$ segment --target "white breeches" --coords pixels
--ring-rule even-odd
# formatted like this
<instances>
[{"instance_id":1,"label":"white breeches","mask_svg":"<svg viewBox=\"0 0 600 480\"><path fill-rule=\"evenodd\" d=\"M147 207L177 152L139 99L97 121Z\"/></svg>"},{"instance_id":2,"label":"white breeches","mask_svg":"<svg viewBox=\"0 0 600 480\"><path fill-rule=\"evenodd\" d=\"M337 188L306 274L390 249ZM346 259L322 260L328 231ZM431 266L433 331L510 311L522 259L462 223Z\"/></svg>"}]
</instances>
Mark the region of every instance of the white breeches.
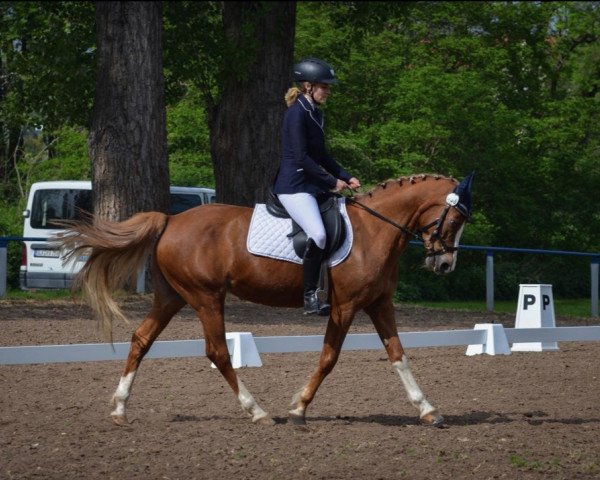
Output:
<instances>
[{"instance_id":1,"label":"white breeches","mask_svg":"<svg viewBox=\"0 0 600 480\"><path fill-rule=\"evenodd\" d=\"M324 249L326 244L326 234L316 198L312 195L308 193L298 193L294 194L280 194L277 196L291 217L304 231L308 238L312 238L315 243L319 248Z\"/></svg>"}]
</instances>

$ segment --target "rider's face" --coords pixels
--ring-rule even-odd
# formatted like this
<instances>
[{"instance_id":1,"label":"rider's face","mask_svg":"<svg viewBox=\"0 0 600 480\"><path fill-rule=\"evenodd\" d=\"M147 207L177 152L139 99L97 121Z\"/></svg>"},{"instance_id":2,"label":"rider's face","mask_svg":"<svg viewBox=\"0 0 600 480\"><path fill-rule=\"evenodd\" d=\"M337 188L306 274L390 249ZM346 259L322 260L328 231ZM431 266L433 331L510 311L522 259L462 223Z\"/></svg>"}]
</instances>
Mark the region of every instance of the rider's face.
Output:
<instances>
[{"instance_id":1,"label":"rider's face","mask_svg":"<svg viewBox=\"0 0 600 480\"><path fill-rule=\"evenodd\" d=\"M330 85L321 83L316 83L313 87L312 95L315 102L319 104L323 104L326 102L327 98L331 92Z\"/></svg>"}]
</instances>

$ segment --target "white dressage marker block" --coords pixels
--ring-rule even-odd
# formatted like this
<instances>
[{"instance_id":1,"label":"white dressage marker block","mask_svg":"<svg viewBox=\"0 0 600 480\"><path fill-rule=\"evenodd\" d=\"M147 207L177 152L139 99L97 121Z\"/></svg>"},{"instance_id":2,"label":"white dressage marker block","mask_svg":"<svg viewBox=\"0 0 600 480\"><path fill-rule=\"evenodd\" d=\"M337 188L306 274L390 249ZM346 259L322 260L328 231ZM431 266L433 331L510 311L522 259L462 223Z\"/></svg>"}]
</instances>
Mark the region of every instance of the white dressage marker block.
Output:
<instances>
[{"instance_id":1,"label":"white dressage marker block","mask_svg":"<svg viewBox=\"0 0 600 480\"><path fill-rule=\"evenodd\" d=\"M487 330L487 338L485 344L473 344L468 346L466 354L470 356L479 354L498 355L502 354L507 355L511 354L507 339L504 329L502 324L476 324L474 330Z\"/></svg>"},{"instance_id":2,"label":"white dressage marker block","mask_svg":"<svg viewBox=\"0 0 600 480\"><path fill-rule=\"evenodd\" d=\"M515 328L539 328L546 327L551 328L555 327L555 315L553 303L552 285L542 284L521 284L519 294L516 318ZM557 342L527 342L525 343L513 343L512 347L512 351L554 351L559 350Z\"/></svg>"},{"instance_id":3,"label":"white dressage marker block","mask_svg":"<svg viewBox=\"0 0 600 480\"><path fill-rule=\"evenodd\" d=\"M226 333L226 339L228 348L230 355L233 368L248 367L262 367L262 362L256 345L252 333L248 332L232 332L230 333ZM217 367L211 362L212 369Z\"/></svg>"}]
</instances>

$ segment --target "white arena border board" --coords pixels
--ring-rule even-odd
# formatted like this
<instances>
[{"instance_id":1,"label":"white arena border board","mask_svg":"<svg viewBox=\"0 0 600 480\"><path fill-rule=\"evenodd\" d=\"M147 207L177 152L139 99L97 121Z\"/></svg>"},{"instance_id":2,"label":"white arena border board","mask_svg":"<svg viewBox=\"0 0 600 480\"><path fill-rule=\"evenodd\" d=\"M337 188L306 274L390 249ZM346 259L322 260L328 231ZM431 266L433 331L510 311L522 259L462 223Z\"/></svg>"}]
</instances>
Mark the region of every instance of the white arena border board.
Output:
<instances>
[{"instance_id":1,"label":"white arena border board","mask_svg":"<svg viewBox=\"0 0 600 480\"><path fill-rule=\"evenodd\" d=\"M511 354L507 343L526 342L600 341L600 326L539 328L505 328L500 324L477 324L473 330L456 330L413 332L403 332L398 335L405 348L468 346L467 355L484 354ZM129 342L111 344L107 343L0 347L0 365L12 365L123 360L127 358L130 346ZM278 353L317 352L322 350L324 335L254 337L248 332L232 332L227 334L227 341L234 368L263 365L257 353ZM180 340L178 341L156 341L144 358L173 358L206 356L204 340ZM344 343L343 350L383 350L383 346L377 334L348 334ZM251 352L250 356L245 356L243 352Z\"/></svg>"}]
</instances>

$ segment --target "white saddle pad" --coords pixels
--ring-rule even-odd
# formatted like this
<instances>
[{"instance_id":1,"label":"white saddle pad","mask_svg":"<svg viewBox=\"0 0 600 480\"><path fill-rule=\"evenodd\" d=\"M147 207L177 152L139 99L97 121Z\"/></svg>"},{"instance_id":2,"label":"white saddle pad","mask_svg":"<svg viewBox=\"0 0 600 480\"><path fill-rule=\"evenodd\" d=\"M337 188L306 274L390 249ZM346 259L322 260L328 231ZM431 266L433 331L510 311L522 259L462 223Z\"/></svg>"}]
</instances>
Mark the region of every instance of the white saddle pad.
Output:
<instances>
[{"instance_id":1,"label":"white saddle pad","mask_svg":"<svg viewBox=\"0 0 600 480\"><path fill-rule=\"evenodd\" d=\"M278 218L269 214L265 204L256 204L250 224L247 240L247 248L250 253L261 256L302 264L302 259L296 255L292 239L287 237L292 228L292 220L288 218ZM334 267L343 261L349 254L352 246L353 238L352 226L346 210L345 202L343 198L339 202L340 211L345 222L346 230L346 237L342 245L328 260L328 266Z\"/></svg>"}]
</instances>

